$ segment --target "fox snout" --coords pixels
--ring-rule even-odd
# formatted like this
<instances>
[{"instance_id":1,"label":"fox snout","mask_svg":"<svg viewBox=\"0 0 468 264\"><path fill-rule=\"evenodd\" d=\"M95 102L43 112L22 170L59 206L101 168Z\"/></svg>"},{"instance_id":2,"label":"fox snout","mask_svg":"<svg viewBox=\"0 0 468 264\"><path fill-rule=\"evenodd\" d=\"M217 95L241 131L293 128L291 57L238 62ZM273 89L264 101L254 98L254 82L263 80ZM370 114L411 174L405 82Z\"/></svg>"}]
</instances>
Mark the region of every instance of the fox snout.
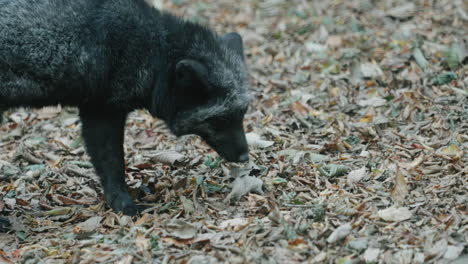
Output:
<instances>
[{"instance_id":1,"label":"fox snout","mask_svg":"<svg viewBox=\"0 0 468 264\"><path fill-rule=\"evenodd\" d=\"M230 162L247 162L249 159L249 153L248 146L246 138L244 131L242 127L238 128L230 127L217 132L212 134L208 137L202 137L218 154L226 160Z\"/></svg>"}]
</instances>

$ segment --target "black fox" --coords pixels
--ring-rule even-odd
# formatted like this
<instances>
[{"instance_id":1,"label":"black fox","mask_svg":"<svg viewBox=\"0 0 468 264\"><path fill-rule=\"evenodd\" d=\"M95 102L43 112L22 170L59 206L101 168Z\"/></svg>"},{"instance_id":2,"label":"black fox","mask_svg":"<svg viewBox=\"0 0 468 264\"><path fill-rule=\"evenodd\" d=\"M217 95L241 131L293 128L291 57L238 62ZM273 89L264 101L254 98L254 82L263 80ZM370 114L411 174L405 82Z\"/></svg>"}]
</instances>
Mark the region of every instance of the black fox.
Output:
<instances>
[{"instance_id":1,"label":"black fox","mask_svg":"<svg viewBox=\"0 0 468 264\"><path fill-rule=\"evenodd\" d=\"M152 115L164 120L175 135L194 134L199 135L223 157L228 161L243 162L248 160L248 148L242 123L250 100L248 90L248 74L244 60L242 39L236 32L220 36L203 26L179 18L151 7L143 0L13 0L0 0L0 109L22 106L33 107L59 104L79 107L82 124L82 134L89 154L102 184L108 205L115 210L132 216L138 211L128 192L125 182L123 145L125 120L129 112L138 108L147 108Z\"/></svg>"}]
</instances>

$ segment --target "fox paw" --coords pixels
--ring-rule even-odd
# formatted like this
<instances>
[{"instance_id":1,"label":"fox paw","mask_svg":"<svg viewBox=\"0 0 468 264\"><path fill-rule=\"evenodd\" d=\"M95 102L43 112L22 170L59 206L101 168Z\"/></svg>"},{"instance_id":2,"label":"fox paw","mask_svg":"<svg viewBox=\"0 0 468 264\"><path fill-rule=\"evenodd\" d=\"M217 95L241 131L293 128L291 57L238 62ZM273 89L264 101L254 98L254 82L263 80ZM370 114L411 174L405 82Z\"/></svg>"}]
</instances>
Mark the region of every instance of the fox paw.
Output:
<instances>
[{"instance_id":1,"label":"fox paw","mask_svg":"<svg viewBox=\"0 0 468 264\"><path fill-rule=\"evenodd\" d=\"M108 196L107 202L110 208L111 207L117 214L117 212L121 212L126 215L133 216L138 214L141 210L134 202L129 193L125 192L118 192L120 193L115 193L109 197Z\"/></svg>"}]
</instances>

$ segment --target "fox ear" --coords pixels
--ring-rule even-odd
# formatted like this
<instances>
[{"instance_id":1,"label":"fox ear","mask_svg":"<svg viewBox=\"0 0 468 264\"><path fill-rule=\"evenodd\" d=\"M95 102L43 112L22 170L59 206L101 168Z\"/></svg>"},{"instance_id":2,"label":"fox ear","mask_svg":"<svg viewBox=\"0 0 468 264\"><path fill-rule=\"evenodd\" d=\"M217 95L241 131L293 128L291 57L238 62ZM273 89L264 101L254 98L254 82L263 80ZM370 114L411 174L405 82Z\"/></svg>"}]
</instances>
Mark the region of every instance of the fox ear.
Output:
<instances>
[{"instance_id":1,"label":"fox ear","mask_svg":"<svg viewBox=\"0 0 468 264\"><path fill-rule=\"evenodd\" d=\"M222 37L223 42L231 49L237 52L243 59L243 52L244 54L243 47L243 42L242 38L239 34L235 32L232 32L227 34Z\"/></svg>"},{"instance_id":2,"label":"fox ear","mask_svg":"<svg viewBox=\"0 0 468 264\"><path fill-rule=\"evenodd\" d=\"M210 87L206 85L206 81L208 76L208 72L206 67L201 63L194 60L189 59L185 59L178 62L175 68L175 82L177 89L181 89L183 90L192 86L199 82L203 83L206 90Z\"/></svg>"}]
</instances>

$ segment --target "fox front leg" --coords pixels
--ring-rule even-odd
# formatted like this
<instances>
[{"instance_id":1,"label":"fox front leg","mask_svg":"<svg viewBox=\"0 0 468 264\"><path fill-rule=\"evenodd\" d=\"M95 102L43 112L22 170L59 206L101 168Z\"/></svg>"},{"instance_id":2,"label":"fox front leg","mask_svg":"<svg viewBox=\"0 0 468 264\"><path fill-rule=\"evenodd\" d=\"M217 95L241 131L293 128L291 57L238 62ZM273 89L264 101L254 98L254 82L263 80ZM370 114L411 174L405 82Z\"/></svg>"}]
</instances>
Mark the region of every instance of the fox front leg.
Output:
<instances>
[{"instance_id":1,"label":"fox front leg","mask_svg":"<svg viewBox=\"0 0 468 264\"><path fill-rule=\"evenodd\" d=\"M127 190L127 186L125 182L123 141L124 141L124 127L127 114L122 112L98 109L80 109L80 116L82 123L82 133L86 147L97 174L100 178L107 204L116 212L122 212L127 215L134 215L138 213L138 209Z\"/></svg>"}]
</instances>

